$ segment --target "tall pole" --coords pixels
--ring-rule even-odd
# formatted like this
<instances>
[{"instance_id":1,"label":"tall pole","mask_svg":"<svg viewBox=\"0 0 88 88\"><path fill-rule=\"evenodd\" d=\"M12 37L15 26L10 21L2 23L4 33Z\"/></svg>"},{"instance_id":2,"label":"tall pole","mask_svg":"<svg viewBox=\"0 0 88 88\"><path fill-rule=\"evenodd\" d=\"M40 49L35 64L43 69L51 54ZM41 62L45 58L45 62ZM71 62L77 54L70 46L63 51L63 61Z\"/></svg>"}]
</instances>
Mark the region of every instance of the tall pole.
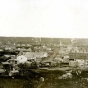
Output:
<instances>
[{"instance_id":1,"label":"tall pole","mask_svg":"<svg viewBox=\"0 0 88 88\"><path fill-rule=\"evenodd\" d=\"M39 39L39 40L41 44L41 36Z\"/></svg>"}]
</instances>

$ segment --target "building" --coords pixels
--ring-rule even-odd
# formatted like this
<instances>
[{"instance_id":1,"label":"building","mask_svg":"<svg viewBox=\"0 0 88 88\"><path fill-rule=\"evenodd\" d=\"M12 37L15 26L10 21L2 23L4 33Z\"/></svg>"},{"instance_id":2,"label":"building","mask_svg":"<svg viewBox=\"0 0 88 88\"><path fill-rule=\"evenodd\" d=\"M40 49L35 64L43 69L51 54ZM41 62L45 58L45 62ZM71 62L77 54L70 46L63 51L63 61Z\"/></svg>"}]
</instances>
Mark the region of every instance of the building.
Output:
<instances>
[{"instance_id":1,"label":"building","mask_svg":"<svg viewBox=\"0 0 88 88\"><path fill-rule=\"evenodd\" d=\"M25 55L21 55L16 58L18 59L16 59L18 64L23 63L25 63L27 61L27 57L23 56Z\"/></svg>"},{"instance_id":2,"label":"building","mask_svg":"<svg viewBox=\"0 0 88 88\"><path fill-rule=\"evenodd\" d=\"M88 59L88 52L70 52L69 54L69 58L72 59L84 59L84 60Z\"/></svg>"}]
</instances>

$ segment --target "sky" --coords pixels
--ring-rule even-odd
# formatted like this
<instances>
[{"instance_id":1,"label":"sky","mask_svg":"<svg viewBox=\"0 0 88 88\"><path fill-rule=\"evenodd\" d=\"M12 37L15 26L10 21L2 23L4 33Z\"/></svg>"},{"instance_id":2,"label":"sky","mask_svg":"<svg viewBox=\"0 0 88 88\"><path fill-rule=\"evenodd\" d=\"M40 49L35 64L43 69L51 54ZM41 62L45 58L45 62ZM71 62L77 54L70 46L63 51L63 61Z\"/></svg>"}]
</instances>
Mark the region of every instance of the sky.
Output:
<instances>
[{"instance_id":1,"label":"sky","mask_svg":"<svg viewBox=\"0 0 88 88\"><path fill-rule=\"evenodd\" d=\"M88 31L87 33L88 27L88 0L0 0L0 36L11 36L16 37L14 36L21 37L49 37L66 38L88 38Z\"/></svg>"}]
</instances>

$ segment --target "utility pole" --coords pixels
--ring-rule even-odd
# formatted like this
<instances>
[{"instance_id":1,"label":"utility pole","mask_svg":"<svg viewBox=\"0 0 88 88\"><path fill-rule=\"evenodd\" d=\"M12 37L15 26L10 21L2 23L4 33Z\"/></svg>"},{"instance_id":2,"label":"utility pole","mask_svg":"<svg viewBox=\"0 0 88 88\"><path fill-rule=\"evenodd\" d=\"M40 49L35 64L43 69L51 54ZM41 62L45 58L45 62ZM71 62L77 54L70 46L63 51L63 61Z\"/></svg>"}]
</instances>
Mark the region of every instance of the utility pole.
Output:
<instances>
[{"instance_id":1,"label":"utility pole","mask_svg":"<svg viewBox=\"0 0 88 88\"><path fill-rule=\"evenodd\" d=\"M39 39L41 43L41 36Z\"/></svg>"}]
</instances>

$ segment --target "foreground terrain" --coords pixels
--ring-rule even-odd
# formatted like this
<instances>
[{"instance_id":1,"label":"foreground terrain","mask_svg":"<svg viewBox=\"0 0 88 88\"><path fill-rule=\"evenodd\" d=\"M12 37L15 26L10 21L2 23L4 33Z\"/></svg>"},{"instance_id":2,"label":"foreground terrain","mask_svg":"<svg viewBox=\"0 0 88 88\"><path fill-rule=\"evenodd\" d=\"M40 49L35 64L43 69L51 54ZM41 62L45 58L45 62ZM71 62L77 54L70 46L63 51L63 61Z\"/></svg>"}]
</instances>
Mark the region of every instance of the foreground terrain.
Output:
<instances>
[{"instance_id":1,"label":"foreground terrain","mask_svg":"<svg viewBox=\"0 0 88 88\"><path fill-rule=\"evenodd\" d=\"M39 77L35 78L30 78L32 79L28 78L24 79L25 78L18 78L20 79L16 78L0 78L0 88L88 88L88 79L86 78L81 77L83 78L75 77L71 78L73 79L58 79L58 77L54 75L53 74L51 78L51 75L47 75L46 77L45 75L45 79L44 82L40 82Z\"/></svg>"}]
</instances>

